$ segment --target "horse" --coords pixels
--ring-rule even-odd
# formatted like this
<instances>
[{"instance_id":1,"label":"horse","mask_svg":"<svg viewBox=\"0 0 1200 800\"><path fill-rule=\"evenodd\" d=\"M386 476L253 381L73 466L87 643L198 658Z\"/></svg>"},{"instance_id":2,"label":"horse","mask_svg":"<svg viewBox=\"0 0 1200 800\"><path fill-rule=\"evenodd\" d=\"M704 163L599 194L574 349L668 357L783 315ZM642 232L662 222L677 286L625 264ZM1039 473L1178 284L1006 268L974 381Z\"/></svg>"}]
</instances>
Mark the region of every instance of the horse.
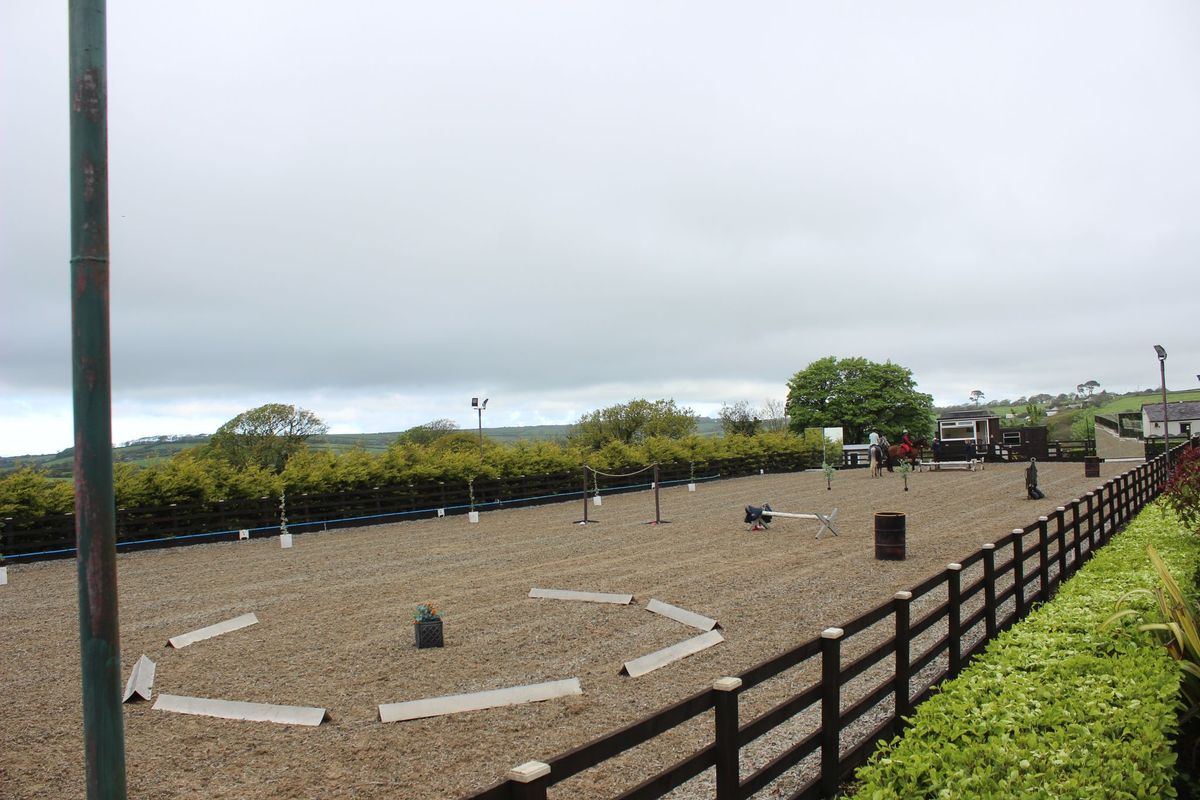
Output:
<instances>
[{"instance_id":1,"label":"horse","mask_svg":"<svg viewBox=\"0 0 1200 800\"><path fill-rule=\"evenodd\" d=\"M888 455L889 471L891 468L891 464L897 460L904 459L908 460L911 466L915 468L920 464L922 451L924 444L923 440L914 440L912 452L905 456L903 445L893 445L888 448Z\"/></svg>"},{"instance_id":2,"label":"horse","mask_svg":"<svg viewBox=\"0 0 1200 800\"><path fill-rule=\"evenodd\" d=\"M870 445L868 449L870 469L872 477L881 477L885 460L885 453L883 447L879 445Z\"/></svg>"}]
</instances>

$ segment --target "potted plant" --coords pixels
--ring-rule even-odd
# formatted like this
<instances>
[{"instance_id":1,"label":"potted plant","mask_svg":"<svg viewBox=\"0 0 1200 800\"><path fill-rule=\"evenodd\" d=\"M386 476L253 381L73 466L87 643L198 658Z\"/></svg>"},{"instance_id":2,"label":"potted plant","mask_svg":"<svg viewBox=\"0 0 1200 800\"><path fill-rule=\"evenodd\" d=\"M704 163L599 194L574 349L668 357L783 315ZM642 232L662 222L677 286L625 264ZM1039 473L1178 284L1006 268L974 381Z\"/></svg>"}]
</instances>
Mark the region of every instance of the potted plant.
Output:
<instances>
[{"instance_id":1,"label":"potted plant","mask_svg":"<svg viewBox=\"0 0 1200 800\"><path fill-rule=\"evenodd\" d=\"M822 466L822 470L826 478L827 484L827 490L831 490L831 482L837 470L828 462L823 462Z\"/></svg>"},{"instance_id":2,"label":"potted plant","mask_svg":"<svg viewBox=\"0 0 1200 800\"><path fill-rule=\"evenodd\" d=\"M443 646L443 638L442 621L435 607L431 604L421 604L416 607L414 615L414 630L415 644L418 649Z\"/></svg>"}]
</instances>

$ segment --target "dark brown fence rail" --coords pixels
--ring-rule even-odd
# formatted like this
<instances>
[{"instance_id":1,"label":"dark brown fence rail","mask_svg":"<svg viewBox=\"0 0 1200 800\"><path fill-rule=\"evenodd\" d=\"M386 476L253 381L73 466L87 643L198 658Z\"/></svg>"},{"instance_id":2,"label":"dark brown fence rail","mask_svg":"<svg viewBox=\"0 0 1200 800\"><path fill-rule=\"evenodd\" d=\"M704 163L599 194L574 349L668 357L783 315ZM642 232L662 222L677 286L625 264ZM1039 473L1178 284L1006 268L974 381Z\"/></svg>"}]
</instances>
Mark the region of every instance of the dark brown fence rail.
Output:
<instances>
[{"instance_id":1,"label":"dark brown fence rail","mask_svg":"<svg viewBox=\"0 0 1200 800\"><path fill-rule=\"evenodd\" d=\"M620 794L618 798L658 798L713 767L714 796L720 800L742 799L764 790L798 765L805 768L783 795L799 800L833 797L839 784L867 759L878 741L901 731L904 717L942 681L955 676L996 635L1027 615L1033 604L1051 599L1061 585L1146 504L1155 498L1167 476L1167 463L1162 456L1105 482L1094 491L1020 529L1016 529L945 570L861 616L735 676L715 680L713 687L576 749L542 762L529 762L510 772L509 778L470 797L476 800L536 800L572 796L571 787L553 788L589 768L603 769L606 761L713 710L712 742ZM739 719L739 697L791 670L820 676L811 684L751 720ZM740 774L741 749L807 712L812 721L804 733L789 731L786 750L748 774Z\"/></svg>"}]
</instances>

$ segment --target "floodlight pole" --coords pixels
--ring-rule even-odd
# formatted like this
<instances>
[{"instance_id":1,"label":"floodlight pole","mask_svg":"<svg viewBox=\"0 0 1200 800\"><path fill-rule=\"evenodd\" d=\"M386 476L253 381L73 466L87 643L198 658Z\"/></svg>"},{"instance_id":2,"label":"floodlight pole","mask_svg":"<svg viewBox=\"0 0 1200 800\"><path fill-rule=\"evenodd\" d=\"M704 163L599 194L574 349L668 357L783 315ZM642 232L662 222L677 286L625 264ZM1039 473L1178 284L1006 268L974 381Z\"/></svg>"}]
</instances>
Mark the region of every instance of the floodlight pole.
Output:
<instances>
[{"instance_id":1,"label":"floodlight pole","mask_svg":"<svg viewBox=\"0 0 1200 800\"><path fill-rule=\"evenodd\" d=\"M1167 354L1164 348L1160 345L1155 345L1154 348L1159 359L1162 397L1164 436L1164 444L1165 462L1168 468L1170 467L1169 424L1168 417L1167 393L1165 381L1165 362Z\"/></svg>"},{"instance_id":2,"label":"floodlight pole","mask_svg":"<svg viewBox=\"0 0 1200 800\"><path fill-rule=\"evenodd\" d=\"M109 257L107 123L106 18L105 0L70 0L69 7L71 281L75 509L83 719L87 796L90 800L126 798L125 752L120 687L120 666L112 449L110 341L109 334Z\"/></svg>"},{"instance_id":3,"label":"floodlight pole","mask_svg":"<svg viewBox=\"0 0 1200 800\"><path fill-rule=\"evenodd\" d=\"M488 398L484 398L481 404L478 397L472 397L472 406L477 410L478 416L478 437L481 460L482 460L484 451L483 448L482 422L482 414L488 403Z\"/></svg>"}]
</instances>

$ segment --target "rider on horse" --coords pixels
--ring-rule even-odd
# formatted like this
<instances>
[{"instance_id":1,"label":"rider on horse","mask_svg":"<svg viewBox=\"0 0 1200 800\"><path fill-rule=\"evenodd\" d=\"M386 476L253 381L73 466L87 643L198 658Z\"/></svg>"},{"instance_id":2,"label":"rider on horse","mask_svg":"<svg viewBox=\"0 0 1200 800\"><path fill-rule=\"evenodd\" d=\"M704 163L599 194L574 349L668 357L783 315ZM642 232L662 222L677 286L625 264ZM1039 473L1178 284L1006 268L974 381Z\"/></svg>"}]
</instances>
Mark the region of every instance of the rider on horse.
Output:
<instances>
[{"instance_id":1,"label":"rider on horse","mask_svg":"<svg viewBox=\"0 0 1200 800\"><path fill-rule=\"evenodd\" d=\"M910 439L908 430L906 428L902 434L900 441L901 453L902 456L906 457L910 456L916 452L916 447L912 440Z\"/></svg>"}]
</instances>

